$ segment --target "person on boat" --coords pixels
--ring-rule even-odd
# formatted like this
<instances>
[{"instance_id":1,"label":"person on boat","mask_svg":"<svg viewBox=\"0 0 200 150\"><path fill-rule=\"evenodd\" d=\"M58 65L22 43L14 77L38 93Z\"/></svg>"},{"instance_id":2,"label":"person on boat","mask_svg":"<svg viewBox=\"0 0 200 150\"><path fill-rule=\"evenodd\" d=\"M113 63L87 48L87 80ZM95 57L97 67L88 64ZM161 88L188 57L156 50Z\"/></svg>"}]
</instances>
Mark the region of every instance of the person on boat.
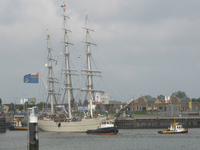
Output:
<instances>
[{"instance_id":1,"label":"person on boat","mask_svg":"<svg viewBox=\"0 0 200 150\"><path fill-rule=\"evenodd\" d=\"M170 130L170 127L168 125L168 130Z\"/></svg>"}]
</instances>

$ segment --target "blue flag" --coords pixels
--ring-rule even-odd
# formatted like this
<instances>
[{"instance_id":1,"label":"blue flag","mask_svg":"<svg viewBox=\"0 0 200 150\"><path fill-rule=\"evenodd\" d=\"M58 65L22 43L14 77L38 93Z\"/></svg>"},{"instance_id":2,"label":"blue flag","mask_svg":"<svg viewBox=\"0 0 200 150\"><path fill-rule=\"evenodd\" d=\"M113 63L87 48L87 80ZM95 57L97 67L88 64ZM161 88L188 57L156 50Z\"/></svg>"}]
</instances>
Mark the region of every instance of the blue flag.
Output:
<instances>
[{"instance_id":1,"label":"blue flag","mask_svg":"<svg viewBox=\"0 0 200 150\"><path fill-rule=\"evenodd\" d=\"M31 73L33 74L28 74L24 76L24 83L39 83L39 73Z\"/></svg>"}]
</instances>

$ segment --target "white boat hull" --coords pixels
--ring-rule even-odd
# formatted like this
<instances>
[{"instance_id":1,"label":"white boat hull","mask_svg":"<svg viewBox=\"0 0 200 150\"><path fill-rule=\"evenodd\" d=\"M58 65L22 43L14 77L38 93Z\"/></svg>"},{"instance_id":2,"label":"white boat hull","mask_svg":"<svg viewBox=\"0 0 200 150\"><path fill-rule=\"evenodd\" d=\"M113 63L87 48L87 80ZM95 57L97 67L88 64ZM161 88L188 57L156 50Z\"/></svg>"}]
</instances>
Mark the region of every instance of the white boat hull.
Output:
<instances>
[{"instance_id":1,"label":"white boat hull","mask_svg":"<svg viewBox=\"0 0 200 150\"><path fill-rule=\"evenodd\" d=\"M69 122L60 122L60 128L59 126L59 122L55 122L52 120L38 120L38 126L41 130L45 131L56 132L85 132L90 129L96 129L98 125L99 125L101 121L105 119L106 118L94 118L92 119L82 119L81 121Z\"/></svg>"}]
</instances>

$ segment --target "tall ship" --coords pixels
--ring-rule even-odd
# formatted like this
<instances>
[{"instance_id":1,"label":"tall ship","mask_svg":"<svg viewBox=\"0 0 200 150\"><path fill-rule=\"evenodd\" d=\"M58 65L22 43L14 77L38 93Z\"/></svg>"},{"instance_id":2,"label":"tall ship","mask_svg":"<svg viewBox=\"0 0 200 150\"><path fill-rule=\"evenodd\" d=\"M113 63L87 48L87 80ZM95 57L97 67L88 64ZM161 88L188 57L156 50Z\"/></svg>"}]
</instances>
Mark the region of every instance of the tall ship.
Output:
<instances>
[{"instance_id":1,"label":"tall ship","mask_svg":"<svg viewBox=\"0 0 200 150\"><path fill-rule=\"evenodd\" d=\"M40 129L44 131L61 132L85 132L89 129L92 129L97 128L101 121L105 119L106 118L99 118L101 117L94 118L94 117L92 109L92 101L94 97L94 93L97 92L105 92L101 90L95 90L93 87L93 80L92 80L94 76L101 76L101 71L97 70L92 70L91 61L91 56L90 45L97 45L91 42L90 43L89 32L91 31L95 31L93 30L88 28L88 16L86 13L85 23L85 27L82 28L86 30L86 39L84 43L85 43L87 48L86 52L87 58L87 68L81 70L81 75L87 76L87 81L86 88L84 89L74 88L72 85L72 76L74 75L78 75L78 71L70 68L70 52L69 47L72 43L71 44L68 40L68 32L72 32L70 30L66 28L67 24L67 19L70 19L69 18L66 14L66 5L64 4L60 6L63 8L63 15L64 25L63 29L64 33L64 40L63 42L65 46L65 50L64 55L65 59L65 65L63 69L62 67L62 75L63 73L65 79L63 91L62 104L67 97L68 103L68 110L66 111L63 105L59 105L63 109L62 113L55 113L54 107L54 103L58 104L55 95L60 93L56 93L54 89L54 83L58 82L58 79L54 78L52 75L52 61L54 61L55 60L51 58L51 53L52 49L50 47L50 37L49 33L47 33L47 37L48 63L46 66L48 69L48 77L47 77L49 84L49 88L46 83L46 88L48 92L47 100L50 99L51 105L51 112L50 117L43 117L38 119L38 125ZM79 120L75 120L71 119L73 118L71 111L71 101L74 100L73 91L74 90L80 90L80 92L86 92L89 100L90 106L90 114L88 118L83 118Z\"/></svg>"}]
</instances>

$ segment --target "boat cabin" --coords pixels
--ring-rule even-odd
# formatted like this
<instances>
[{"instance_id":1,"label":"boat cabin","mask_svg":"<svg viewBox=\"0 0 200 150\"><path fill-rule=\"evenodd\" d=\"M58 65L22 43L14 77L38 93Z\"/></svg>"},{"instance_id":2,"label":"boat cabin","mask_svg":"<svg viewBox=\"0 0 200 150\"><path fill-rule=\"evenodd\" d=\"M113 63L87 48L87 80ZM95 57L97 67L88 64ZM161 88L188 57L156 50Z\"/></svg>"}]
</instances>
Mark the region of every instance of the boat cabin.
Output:
<instances>
[{"instance_id":1,"label":"boat cabin","mask_svg":"<svg viewBox=\"0 0 200 150\"><path fill-rule=\"evenodd\" d=\"M21 121L17 118L15 119L13 119L11 123L11 125L13 125L15 127L22 127Z\"/></svg>"},{"instance_id":2,"label":"boat cabin","mask_svg":"<svg viewBox=\"0 0 200 150\"><path fill-rule=\"evenodd\" d=\"M99 128L103 128L114 127L115 121L111 120L107 120L105 121L101 121L101 123L99 127Z\"/></svg>"},{"instance_id":3,"label":"boat cabin","mask_svg":"<svg viewBox=\"0 0 200 150\"><path fill-rule=\"evenodd\" d=\"M183 127L181 123L180 122L176 122L174 118L174 122L170 124L170 128L167 129L169 130L167 130L158 131L158 133L164 134L168 134L183 133L188 133L188 129L184 128Z\"/></svg>"},{"instance_id":4,"label":"boat cabin","mask_svg":"<svg viewBox=\"0 0 200 150\"><path fill-rule=\"evenodd\" d=\"M173 122L175 123L171 123L170 127L170 131L180 132L184 130L184 129L181 123L177 122Z\"/></svg>"}]
</instances>

